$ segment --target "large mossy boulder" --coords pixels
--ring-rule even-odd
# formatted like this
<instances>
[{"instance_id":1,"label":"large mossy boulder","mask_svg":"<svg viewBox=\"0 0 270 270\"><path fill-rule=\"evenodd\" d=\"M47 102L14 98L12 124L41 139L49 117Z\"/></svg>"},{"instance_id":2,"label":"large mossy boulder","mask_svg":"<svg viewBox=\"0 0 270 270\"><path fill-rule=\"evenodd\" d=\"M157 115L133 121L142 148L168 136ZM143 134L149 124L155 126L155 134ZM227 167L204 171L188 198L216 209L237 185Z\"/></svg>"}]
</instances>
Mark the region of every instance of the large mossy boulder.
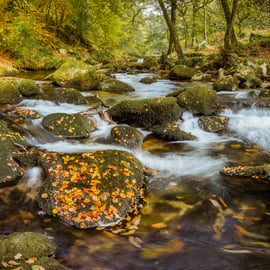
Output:
<instances>
[{"instance_id":1,"label":"large mossy boulder","mask_svg":"<svg viewBox=\"0 0 270 270\"><path fill-rule=\"evenodd\" d=\"M270 191L270 167L269 163L264 165L252 166L241 166L229 167L225 167L220 170L220 173L226 176L231 176L227 178L224 178L224 182L229 186L240 191L260 192L261 191Z\"/></svg>"},{"instance_id":2,"label":"large mossy boulder","mask_svg":"<svg viewBox=\"0 0 270 270\"><path fill-rule=\"evenodd\" d=\"M56 88L54 91L54 93L52 99L58 102L64 103L68 103L77 105L86 104L88 103L87 99L81 93L81 92L76 89L70 88Z\"/></svg>"},{"instance_id":3,"label":"large mossy boulder","mask_svg":"<svg viewBox=\"0 0 270 270\"><path fill-rule=\"evenodd\" d=\"M156 126L151 128L151 130L153 133L155 135L161 138L166 141L178 141L195 140L197 139L195 136L182 130L175 124L164 124L166 125Z\"/></svg>"},{"instance_id":4,"label":"large mossy boulder","mask_svg":"<svg viewBox=\"0 0 270 270\"><path fill-rule=\"evenodd\" d=\"M40 234L32 232L24 232L22 233L16 233L6 236L0 236L0 258L2 269L17 269L31 270L35 269L58 270L62 270L67 269L56 260L53 257L56 251L56 246L47 236Z\"/></svg>"},{"instance_id":5,"label":"large mossy boulder","mask_svg":"<svg viewBox=\"0 0 270 270\"><path fill-rule=\"evenodd\" d=\"M238 79L232 76L225 76L221 78L220 78L215 81L214 81L213 85L213 89L217 91L217 92L222 91L236 91L238 88L238 83L239 83Z\"/></svg>"},{"instance_id":6,"label":"large mossy boulder","mask_svg":"<svg viewBox=\"0 0 270 270\"><path fill-rule=\"evenodd\" d=\"M78 154L40 153L39 162L47 172L47 178L45 183L40 192L38 202L41 209L50 215L56 216L68 224L81 228L87 228L99 226L106 227L118 224L130 214L138 201L143 183L143 165L130 153L125 151L113 150L104 150Z\"/></svg>"},{"instance_id":7,"label":"large mossy boulder","mask_svg":"<svg viewBox=\"0 0 270 270\"><path fill-rule=\"evenodd\" d=\"M223 130L227 128L228 118L223 116L201 116L198 121L200 128L208 132L218 132Z\"/></svg>"},{"instance_id":8,"label":"large mossy boulder","mask_svg":"<svg viewBox=\"0 0 270 270\"><path fill-rule=\"evenodd\" d=\"M169 78L175 80L190 80L196 72L194 69L189 67L185 65L176 65L171 69L169 74Z\"/></svg>"},{"instance_id":9,"label":"large mossy boulder","mask_svg":"<svg viewBox=\"0 0 270 270\"><path fill-rule=\"evenodd\" d=\"M142 64L143 68L153 70L157 70L161 67L160 66L156 58L152 57L145 57L143 62Z\"/></svg>"},{"instance_id":10,"label":"large mossy boulder","mask_svg":"<svg viewBox=\"0 0 270 270\"><path fill-rule=\"evenodd\" d=\"M2 122L0 122L0 149L1 147L0 156L0 183L13 182L20 178L23 174L23 170L13 158L14 153L15 153L26 148L27 144L24 138L18 133L11 130Z\"/></svg>"},{"instance_id":11,"label":"large mossy boulder","mask_svg":"<svg viewBox=\"0 0 270 270\"><path fill-rule=\"evenodd\" d=\"M202 114L207 116L212 114L216 112L218 108L217 99L217 95L215 91L211 89L206 85L195 85L197 86L188 87L184 88L182 92L177 96L177 101L180 106L195 114Z\"/></svg>"},{"instance_id":12,"label":"large mossy boulder","mask_svg":"<svg viewBox=\"0 0 270 270\"><path fill-rule=\"evenodd\" d=\"M112 143L133 149L139 149L142 147L144 136L142 132L137 129L133 127L127 126L116 126L111 129L111 138Z\"/></svg>"},{"instance_id":13,"label":"large mossy boulder","mask_svg":"<svg viewBox=\"0 0 270 270\"><path fill-rule=\"evenodd\" d=\"M88 119L84 116L78 113L74 114L58 113L54 113L46 116L42 119L42 123L43 127L50 131L56 136L62 137L65 138L84 138L89 137L91 131L95 130L95 129L94 125L90 123Z\"/></svg>"},{"instance_id":14,"label":"large mossy boulder","mask_svg":"<svg viewBox=\"0 0 270 270\"><path fill-rule=\"evenodd\" d=\"M14 81L17 87L21 94L25 97L29 97L39 95L42 93L40 88L33 80L29 79L19 79Z\"/></svg>"},{"instance_id":15,"label":"large mossy boulder","mask_svg":"<svg viewBox=\"0 0 270 270\"><path fill-rule=\"evenodd\" d=\"M107 91L121 94L122 93L135 91L135 89L130 85L117 79L111 78L112 79L108 79L101 82L100 83L98 88L103 91Z\"/></svg>"},{"instance_id":16,"label":"large mossy boulder","mask_svg":"<svg viewBox=\"0 0 270 270\"><path fill-rule=\"evenodd\" d=\"M14 104L19 103L22 99L22 95L17 86L15 82L11 80L0 80L0 104Z\"/></svg>"},{"instance_id":17,"label":"large mossy boulder","mask_svg":"<svg viewBox=\"0 0 270 270\"><path fill-rule=\"evenodd\" d=\"M75 88L81 90L89 90L96 89L98 85L100 76L99 75L96 71L95 67L92 66L80 61L67 61L58 69L53 73L51 77L54 83L57 85L64 87L71 88Z\"/></svg>"},{"instance_id":18,"label":"large mossy boulder","mask_svg":"<svg viewBox=\"0 0 270 270\"><path fill-rule=\"evenodd\" d=\"M121 123L131 124L139 126L146 127L165 124L174 122L178 120L180 115L181 110L176 101L176 98L172 97L164 97L160 98L151 98L132 100L125 100L115 105L107 111L110 117L115 121Z\"/></svg>"}]
</instances>

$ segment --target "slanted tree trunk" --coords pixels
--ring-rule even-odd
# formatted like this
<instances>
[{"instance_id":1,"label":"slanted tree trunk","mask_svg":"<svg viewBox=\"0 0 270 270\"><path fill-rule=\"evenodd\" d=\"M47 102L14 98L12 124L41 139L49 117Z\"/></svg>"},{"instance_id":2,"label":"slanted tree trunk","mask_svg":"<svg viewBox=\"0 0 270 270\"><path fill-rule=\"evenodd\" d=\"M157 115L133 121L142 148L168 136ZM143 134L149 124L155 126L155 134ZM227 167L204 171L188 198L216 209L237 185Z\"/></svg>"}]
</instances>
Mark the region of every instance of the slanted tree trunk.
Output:
<instances>
[{"instance_id":1,"label":"slanted tree trunk","mask_svg":"<svg viewBox=\"0 0 270 270\"><path fill-rule=\"evenodd\" d=\"M158 0L160 6L165 20L170 33L171 38L172 38L176 53L177 53L178 58L179 62L184 62L184 54L179 41L175 27L171 21L171 20L168 13L163 1L164 0Z\"/></svg>"}]
</instances>

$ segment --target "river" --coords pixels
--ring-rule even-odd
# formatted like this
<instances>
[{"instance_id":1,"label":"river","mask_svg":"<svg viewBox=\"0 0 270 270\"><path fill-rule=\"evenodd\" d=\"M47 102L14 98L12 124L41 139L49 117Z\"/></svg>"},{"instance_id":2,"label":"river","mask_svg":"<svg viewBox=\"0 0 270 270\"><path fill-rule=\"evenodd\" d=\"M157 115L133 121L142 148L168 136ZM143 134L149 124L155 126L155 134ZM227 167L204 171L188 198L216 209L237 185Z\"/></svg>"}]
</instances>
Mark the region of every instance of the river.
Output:
<instances>
[{"instance_id":1,"label":"river","mask_svg":"<svg viewBox=\"0 0 270 270\"><path fill-rule=\"evenodd\" d=\"M240 192L225 185L219 171L223 167L230 164L257 164L270 163L270 109L251 106L242 106L247 98L247 89L235 92L218 92L220 100L226 100L233 105L222 111L220 115L229 116L228 131L219 134L202 131L198 124L198 118L187 112L183 114L178 123L181 129L190 132L199 139L195 141L165 142L152 136L147 130L142 130L145 136L142 150L129 150L148 168L156 172L146 180L146 201L131 227L124 231L99 231L94 229L80 230L64 224L58 220L41 212L33 199L40 185L41 174L38 166L29 170L17 187L8 187L0 190L0 196L8 196L9 205L0 204L0 211L5 214L2 218L0 234L8 234L16 231L33 231L47 234L58 246L57 259L66 266L75 270L122 270L126 269L161 270L208 270L221 269L226 270L251 269L262 270L270 269L269 219L263 214L269 210L269 194ZM106 137L113 125L99 118L98 113L93 111L93 116L99 127L86 141L57 141L49 140L40 128L40 120L34 120L26 127L35 131L36 137L28 137L28 142L43 149L62 152L83 152L99 149L120 148L115 146L101 143L99 138ZM96 94L109 106L125 98L143 98L164 96L177 88L191 84L166 80L160 80L152 84L144 84L139 82L141 78L150 74L129 75L125 73L115 74L115 77L132 85L137 90L123 95L101 92L84 92L84 96ZM74 113L86 111L90 108L86 105L74 105L49 101L28 99L21 102L20 107L34 109L44 116L54 112ZM52 86L37 78L36 80L45 91Z\"/></svg>"}]
</instances>

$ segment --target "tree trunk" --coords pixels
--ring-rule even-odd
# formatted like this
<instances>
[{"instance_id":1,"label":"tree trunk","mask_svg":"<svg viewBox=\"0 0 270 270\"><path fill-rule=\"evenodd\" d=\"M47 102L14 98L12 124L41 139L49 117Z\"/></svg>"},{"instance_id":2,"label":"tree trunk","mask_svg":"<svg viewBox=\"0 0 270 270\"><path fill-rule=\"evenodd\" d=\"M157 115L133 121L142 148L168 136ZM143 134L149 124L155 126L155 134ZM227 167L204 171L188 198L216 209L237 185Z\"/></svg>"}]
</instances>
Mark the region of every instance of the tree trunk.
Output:
<instances>
[{"instance_id":1,"label":"tree trunk","mask_svg":"<svg viewBox=\"0 0 270 270\"><path fill-rule=\"evenodd\" d=\"M237 13L238 7L238 0L234 0L233 3L232 11L231 12L227 1L228 0L221 0L221 2L224 14L226 21L226 31L224 39L224 48L225 52L231 52L235 50L237 43L236 34L235 36L234 26L235 18Z\"/></svg>"},{"instance_id":2,"label":"tree trunk","mask_svg":"<svg viewBox=\"0 0 270 270\"><path fill-rule=\"evenodd\" d=\"M174 26L171 21L166 8L164 4L163 0L158 0L160 6L168 28L171 36L173 40L174 45L178 58L179 62L183 62L184 60L184 54L179 41L178 38L176 30Z\"/></svg>"},{"instance_id":3,"label":"tree trunk","mask_svg":"<svg viewBox=\"0 0 270 270\"><path fill-rule=\"evenodd\" d=\"M177 4L177 0L170 0L171 4L171 21L174 27L175 29L176 27L176 14ZM171 54L174 50L174 42L173 38L171 34L171 32L169 32L169 45L167 53L167 55Z\"/></svg>"},{"instance_id":4,"label":"tree trunk","mask_svg":"<svg viewBox=\"0 0 270 270\"><path fill-rule=\"evenodd\" d=\"M206 6L206 1L204 0L204 6L203 4L204 11L203 9L204 13L204 32L203 37L204 35L204 39L207 43L207 21Z\"/></svg>"}]
</instances>

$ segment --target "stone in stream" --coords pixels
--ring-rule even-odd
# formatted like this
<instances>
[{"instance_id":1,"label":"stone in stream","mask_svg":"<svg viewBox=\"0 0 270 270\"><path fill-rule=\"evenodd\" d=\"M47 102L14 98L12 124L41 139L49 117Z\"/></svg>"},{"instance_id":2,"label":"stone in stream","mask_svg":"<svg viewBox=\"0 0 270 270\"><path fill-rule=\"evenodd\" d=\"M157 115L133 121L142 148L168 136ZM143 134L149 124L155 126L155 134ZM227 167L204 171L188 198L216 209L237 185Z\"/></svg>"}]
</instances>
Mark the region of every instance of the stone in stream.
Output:
<instances>
[{"instance_id":1,"label":"stone in stream","mask_svg":"<svg viewBox=\"0 0 270 270\"><path fill-rule=\"evenodd\" d=\"M217 97L217 95L215 91L209 88L209 86L205 85L195 85L197 86L186 87L182 89L181 88L181 92L177 97L177 101L180 106L195 114L202 114L207 116L217 112L218 108Z\"/></svg>"},{"instance_id":2,"label":"stone in stream","mask_svg":"<svg viewBox=\"0 0 270 270\"><path fill-rule=\"evenodd\" d=\"M143 184L143 166L133 155L127 152L116 150L103 150L101 151L93 151L88 153L74 154L44 153L39 153L39 162L47 173L47 178L40 192L38 200L39 205L47 214L56 216L68 224L81 228L87 228L100 226L106 227L118 224L128 216L138 202Z\"/></svg>"},{"instance_id":3,"label":"stone in stream","mask_svg":"<svg viewBox=\"0 0 270 270\"><path fill-rule=\"evenodd\" d=\"M239 82L237 78L230 76L225 76L223 77L218 79L214 81L213 85L213 89L217 91L217 92L222 91L235 91L239 88L238 87Z\"/></svg>"},{"instance_id":4,"label":"stone in stream","mask_svg":"<svg viewBox=\"0 0 270 270\"><path fill-rule=\"evenodd\" d=\"M0 122L0 146L1 150L0 155L0 183L13 182L17 180L22 175L24 170L17 163L14 158L14 154L20 150L26 149L27 144L24 138L18 133L11 130L6 126L4 122Z\"/></svg>"},{"instance_id":5,"label":"stone in stream","mask_svg":"<svg viewBox=\"0 0 270 270\"><path fill-rule=\"evenodd\" d=\"M0 80L0 104L14 104L19 103L22 99L22 95L15 83L11 80Z\"/></svg>"},{"instance_id":6,"label":"stone in stream","mask_svg":"<svg viewBox=\"0 0 270 270\"><path fill-rule=\"evenodd\" d=\"M220 173L226 176L230 176L230 178L224 178L224 182L233 188L242 191L248 191L252 192L261 191L270 191L270 164L265 164L261 165L253 166L251 165L245 166L225 167L220 170Z\"/></svg>"},{"instance_id":7,"label":"stone in stream","mask_svg":"<svg viewBox=\"0 0 270 270\"><path fill-rule=\"evenodd\" d=\"M203 116L199 118L198 123L200 127L201 128L206 131L209 132L217 132L226 129L227 127L228 119L229 121L228 117L220 116Z\"/></svg>"},{"instance_id":8,"label":"stone in stream","mask_svg":"<svg viewBox=\"0 0 270 270\"><path fill-rule=\"evenodd\" d=\"M169 74L169 78L175 80L190 80L196 72L195 69L189 67L185 65L176 65L171 69Z\"/></svg>"},{"instance_id":9,"label":"stone in stream","mask_svg":"<svg viewBox=\"0 0 270 270\"><path fill-rule=\"evenodd\" d=\"M62 137L65 138L84 138L89 137L90 133L95 130L95 126L89 122L87 118L86 117L82 115L77 113L75 114L57 113L53 113L46 116L42 119L42 123L43 127L50 131L56 136Z\"/></svg>"},{"instance_id":10,"label":"stone in stream","mask_svg":"<svg viewBox=\"0 0 270 270\"><path fill-rule=\"evenodd\" d=\"M77 90L72 88L56 88L54 91L53 98L56 102L73 104L77 105L84 104L88 104L86 97L83 96L80 91Z\"/></svg>"},{"instance_id":11,"label":"stone in stream","mask_svg":"<svg viewBox=\"0 0 270 270\"><path fill-rule=\"evenodd\" d=\"M60 68L55 71L49 78L52 78L53 82L57 85L64 87L72 88L76 88L80 90L89 90L96 89L100 80L100 76L96 71L95 67L92 66L85 63L81 61L68 61L66 62L60 66Z\"/></svg>"},{"instance_id":12,"label":"stone in stream","mask_svg":"<svg viewBox=\"0 0 270 270\"><path fill-rule=\"evenodd\" d=\"M142 147L144 136L142 132L141 132L137 129L133 127L127 126L116 126L112 128L111 133L111 138L110 138L113 144L115 144L119 145L132 149L139 149Z\"/></svg>"},{"instance_id":13,"label":"stone in stream","mask_svg":"<svg viewBox=\"0 0 270 270\"><path fill-rule=\"evenodd\" d=\"M112 79L107 79L100 82L99 87L98 85L99 90L113 92L113 93L117 93L121 94L122 93L135 91L135 89L130 85L117 79L111 78Z\"/></svg>"},{"instance_id":14,"label":"stone in stream","mask_svg":"<svg viewBox=\"0 0 270 270\"><path fill-rule=\"evenodd\" d=\"M53 257L56 251L56 247L54 243L46 236L38 233L30 232L25 232L21 233L16 233L6 236L0 236L0 257L1 265L6 269L21 269L29 270L38 269L57 270L55 269L63 270L68 269L55 260Z\"/></svg>"},{"instance_id":15,"label":"stone in stream","mask_svg":"<svg viewBox=\"0 0 270 270\"><path fill-rule=\"evenodd\" d=\"M176 98L172 97L163 97L161 98L150 98L133 100L125 100L115 105L107 111L110 117L115 121L119 123L123 123L145 127L149 127L157 125L161 125L174 122L178 120L180 116L181 110L176 101Z\"/></svg>"}]
</instances>

